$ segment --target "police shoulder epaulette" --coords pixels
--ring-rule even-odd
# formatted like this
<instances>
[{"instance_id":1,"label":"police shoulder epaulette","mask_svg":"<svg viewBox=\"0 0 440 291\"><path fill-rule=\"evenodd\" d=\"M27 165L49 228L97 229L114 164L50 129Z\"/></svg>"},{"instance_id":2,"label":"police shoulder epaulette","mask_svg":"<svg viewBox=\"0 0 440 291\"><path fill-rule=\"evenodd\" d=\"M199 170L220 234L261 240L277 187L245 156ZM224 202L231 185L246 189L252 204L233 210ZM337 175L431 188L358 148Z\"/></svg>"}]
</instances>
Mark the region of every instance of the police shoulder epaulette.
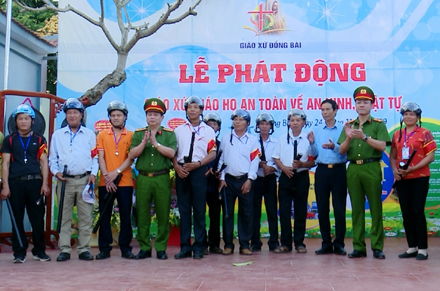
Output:
<instances>
[{"instance_id":1,"label":"police shoulder epaulette","mask_svg":"<svg viewBox=\"0 0 440 291\"><path fill-rule=\"evenodd\" d=\"M144 131L148 129L145 127L142 128L139 128L135 130L136 132L140 131Z\"/></svg>"},{"instance_id":2,"label":"police shoulder epaulette","mask_svg":"<svg viewBox=\"0 0 440 291\"><path fill-rule=\"evenodd\" d=\"M169 128L163 127L163 130L171 132L173 132L173 129Z\"/></svg>"},{"instance_id":3,"label":"police shoulder epaulette","mask_svg":"<svg viewBox=\"0 0 440 291\"><path fill-rule=\"evenodd\" d=\"M377 118L373 118L374 121L378 122L382 122L382 119Z\"/></svg>"}]
</instances>

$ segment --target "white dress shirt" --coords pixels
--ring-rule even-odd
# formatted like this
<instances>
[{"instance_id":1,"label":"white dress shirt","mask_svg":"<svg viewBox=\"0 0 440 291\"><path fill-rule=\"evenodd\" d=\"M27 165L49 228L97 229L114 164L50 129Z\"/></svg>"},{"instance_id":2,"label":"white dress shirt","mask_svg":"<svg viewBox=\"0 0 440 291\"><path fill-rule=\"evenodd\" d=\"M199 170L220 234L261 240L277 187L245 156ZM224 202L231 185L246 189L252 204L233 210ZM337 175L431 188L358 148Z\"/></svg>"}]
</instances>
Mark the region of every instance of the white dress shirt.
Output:
<instances>
[{"instance_id":1,"label":"white dress shirt","mask_svg":"<svg viewBox=\"0 0 440 291\"><path fill-rule=\"evenodd\" d=\"M174 131L176 135L177 141L177 163L184 163L184 157L189 155L192 136L192 132L195 132L195 138L194 142L193 151L192 162L197 162L201 160L208 155L211 151L216 150L216 139L214 130L204 122L200 122L198 126L193 127L189 121L177 127Z\"/></svg>"}]
</instances>

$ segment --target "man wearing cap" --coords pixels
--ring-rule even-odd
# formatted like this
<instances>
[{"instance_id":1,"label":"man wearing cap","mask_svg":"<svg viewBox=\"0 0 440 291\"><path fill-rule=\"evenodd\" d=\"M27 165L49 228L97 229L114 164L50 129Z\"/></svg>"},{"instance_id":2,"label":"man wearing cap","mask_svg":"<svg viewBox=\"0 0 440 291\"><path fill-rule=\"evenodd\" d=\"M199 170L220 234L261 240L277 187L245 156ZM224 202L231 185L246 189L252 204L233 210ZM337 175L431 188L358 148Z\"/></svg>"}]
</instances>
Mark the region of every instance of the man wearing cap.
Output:
<instances>
[{"instance_id":1,"label":"man wearing cap","mask_svg":"<svg viewBox=\"0 0 440 291\"><path fill-rule=\"evenodd\" d=\"M333 100L327 99L321 102L321 113L325 122L315 128L313 134L316 142L312 145L316 150L318 154L316 161L317 167L315 173L315 191L319 216L319 222L322 239L322 247L314 252L319 255L328 254L346 255L344 240L346 229L346 203L347 193L346 170L346 155L339 154L339 145L337 141L343 129L343 124L338 123L335 117L338 110L337 103ZM335 238L332 242L331 233L331 228L329 215L330 209L330 197L332 198L332 202L335 221Z\"/></svg>"},{"instance_id":2,"label":"man wearing cap","mask_svg":"<svg viewBox=\"0 0 440 291\"><path fill-rule=\"evenodd\" d=\"M50 145L49 166L52 173L58 180L57 189L58 202L61 196L61 181L66 181L66 183L63 206L63 212L61 224L61 230L58 245L60 249L60 255L56 258L59 262L69 260L71 251L71 226L73 208L76 202L78 217L78 242L77 251L80 260L92 260L94 259L90 252L90 241L92 230L92 217L93 205L85 201L82 196L82 192L85 186L91 183L94 185L99 166L98 163L98 153L96 147L96 136L94 132L81 124L84 114L84 106L77 98L70 98L63 104L63 110L66 115L67 126L57 130L53 133ZM66 175L67 176L63 177L64 166L67 166Z\"/></svg>"},{"instance_id":3,"label":"man wearing cap","mask_svg":"<svg viewBox=\"0 0 440 291\"><path fill-rule=\"evenodd\" d=\"M188 121L175 129L177 141L177 150L176 155L173 159L173 164L176 171L176 188L179 211L181 216L180 233L180 241L181 251L175 255L175 259L180 259L189 257L193 254L193 259L199 259L203 258L204 245L206 232L205 220L207 179L205 175L208 169L206 165L216 157L216 151L215 134L213 129L200 119L202 115L204 106L202 100L196 96L192 96L187 98L184 105L187 118ZM191 246L191 226L194 222L194 242Z\"/></svg>"},{"instance_id":4,"label":"man wearing cap","mask_svg":"<svg viewBox=\"0 0 440 291\"><path fill-rule=\"evenodd\" d=\"M172 166L171 161L175 154L176 148L176 136L172 129L166 128L161 125L166 109L165 104L159 98L149 98L144 104L144 109L148 126L135 131L130 148L129 159L137 159L136 164L136 168L139 172L136 182L136 196L137 216L138 234L137 238L140 246L140 251L135 257L135 259L143 259L151 257L150 225L151 223L151 205L153 200L157 219L158 232L155 241L155 247L157 254L157 259L164 260L168 258L166 252L170 228L169 223L169 218L171 198L171 182L169 171Z\"/></svg>"},{"instance_id":5,"label":"man wearing cap","mask_svg":"<svg viewBox=\"0 0 440 291\"><path fill-rule=\"evenodd\" d=\"M382 188L382 172L380 162L384 149L391 143L386 126L380 119L374 118L369 114L376 97L373 92L369 87L361 86L355 90L353 95L358 116L357 118L346 123L338 141L340 145L340 154L347 154L347 159L350 163L347 169L347 185L351 201L352 209L353 245L354 251L347 256L350 258L355 258L366 257L365 230L365 196L367 197L370 207L371 219L372 217L370 237L373 253L373 257L377 259L385 259L383 248L384 234L382 216L382 202L381 198Z\"/></svg>"},{"instance_id":6,"label":"man wearing cap","mask_svg":"<svg viewBox=\"0 0 440 291\"><path fill-rule=\"evenodd\" d=\"M25 232L23 223L25 207L32 227L32 235L33 247L32 252L34 260L47 261L51 259L45 252L44 233L44 225L45 203L35 204L41 195L47 196L50 192L48 185L48 172L47 147L45 138L33 132L31 128L35 118L35 112L30 106L23 104L17 107L12 114L17 126L17 132L7 136L5 138L1 148L3 163L2 164L2 176L3 186L1 192L1 198L4 200L9 197L12 210L17 226L19 234L13 227L12 238L12 247L14 254L14 263L25 263L26 251L29 244ZM20 236L23 246L20 246L18 236Z\"/></svg>"},{"instance_id":7,"label":"man wearing cap","mask_svg":"<svg viewBox=\"0 0 440 291\"><path fill-rule=\"evenodd\" d=\"M133 135L133 132L126 129L125 125L128 113L128 108L124 103L118 100L115 100L109 103L107 110L109 119L112 127L99 133L97 137L97 146L99 157L99 164L101 171L101 177L99 183L99 207L102 218L99 233L99 240L98 240L100 252L96 257L97 260L106 259L110 257L111 245L113 241L110 223L113 207L104 208L107 203L112 206L116 197L118 204L120 219L120 230L118 242L121 252L121 256L126 259L135 259L131 251L132 247L130 245L132 238L131 213L132 203L133 183L130 164L134 161L128 157L129 149ZM117 186L114 182L118 175L122 176ZM115 196L110 195L105 199L107 193L115 193ZM113 197L112 201L107 201L111 197Z\"/></svg>"},{"instance_id":8,"label":"man wearing cap","mask_svg":"<svg viewBox=\"0 0 440 291\"><path fill-rule=\"evenodd\" d=\"M255 132L259 134L259 141L261 157L257 174L258 176L255 182L254 193L254 203L253 234L251 242L251 248L252 252L261 251L262 243L260 237L262 198L264 197L265 206L270 236L268 242L269 250L274 251L279 248L278 233L277 198L277 175L278 169L272 156L277 140L271 136L274 131L274 120L273 116L267 113L262 113L257 116Z\"/></svg>"},{"instance_id":9,"label":"man wearing cap","mask_svg":"<svg viewBox=\"0 0 440 291\"><path fill-rule=\"evenodd\" d=\"M225 245L223 255L231 255L234 251L233 235L234 229L234 213L236 200L238 197L238 233L240 249L240 254L245 255L252 255L250 248L250 241L252 237L253 205L254 182L257 177L258 166L260 161L260 155L258 139L254 136L248 133L247 129L251 121L250 113L242 109L238 109L233 111L231 118L233 122L231 129L231 134L225 135L221 142L222 155L219 162L219 170L223 164L228 165L221 173L219 188L219 193L225 186L226 195L223 196L225 207L223 219L224 229L223 238Z\"/></svg>"},{"instance_id":10,"label":"man wearing cap","mask_svg":"<svg viewBox=\"0 0 440 291\"><path fill-rule=\"evenodd\" d=\"M305 133L302 130L306 123L306 114L301 109L291 109L288 114L288 122L287 133L280 137L272 155L278 168L282 171L279 180L279 190L278 195L281 232L281 246L273 251L276 253L286 253L292 251L292 232L291 219L292 199L294 202L294 234L293 241L295 249L298 253L306 253L307 249L304 243L306 226L308 196L310 184L309 169L314 166L314 158L317 154L311 146L314 142L313 135Z\"/></svg>"}]
</instances>

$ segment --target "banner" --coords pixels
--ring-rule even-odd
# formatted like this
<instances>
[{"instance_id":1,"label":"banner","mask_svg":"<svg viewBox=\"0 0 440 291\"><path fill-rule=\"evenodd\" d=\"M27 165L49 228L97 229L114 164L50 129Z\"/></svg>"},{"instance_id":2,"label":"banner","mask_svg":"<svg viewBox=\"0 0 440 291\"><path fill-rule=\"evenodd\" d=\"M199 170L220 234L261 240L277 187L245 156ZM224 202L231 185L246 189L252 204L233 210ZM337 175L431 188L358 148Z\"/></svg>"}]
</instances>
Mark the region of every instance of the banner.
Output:
<instances>
[{"instance_id":1,"label":"banner","mask_svg":"<svg viewBox=\"0 0 440 291\"><path fill-rule=\"evenodd\" d=\"M371 115L383 120L391 134L400 127L400 106L407 101L416 101L422 108L422 125L432 131L440 148L440 125L436 106L439 102L440 56L438 45L440 38L440 0L321 0L299 1L294 0L262 1L203 0L195 10L197 15L188 17L177 23L163 26L155 33L139 41L128 54L126 70L127 78L123 84L106 92L98 104L87 109L87 126L91 127L108 119L106 109L110 100L119 99L126 103L129 109L127 127L132 130L146 125L143 103L146 98L160 97L168 107L163 125L174 128L185 120L184 99L195 94L205 101L205 113L216 112L223 118L220 137L230 132L232 110L239 108L249 110L252 119L249 131L254 132L256 116L263 111L273 115L275 120L274 138L278 138L287 131L287 114L290 109L299 108L307 113L307 122L304 130L308 132L323 124L320 109L320 102L327 98L335 99L340 108L336 118L341 125L357 116L352 95L355 88L363 84L371 87L377 96ZM78 97L115 69L117 62L117 53L100 28L72 13L60 13L59 20L58 95L64 98ZM385 232L387 236L404 236L401 213L397 198L392 193L393 176L388 157L389 148L383 157L383 200ZM129 20L133 27L147 23L152 26L167 9L167 1L152 1L132 0L127 6L125 21ZM431 164L431 185L426 206L430 235L438 235L439 225L440 188L439 154L437 150L435 162ZM94 19L99 19L101 13L99 1L89 0L59 0L59 6L63 7L69 3ZM121 37L113 1L104 0L105 25L117 44ZM318 217L313 189L314 173L312 168L309 201L308 237L319 236ZM185 1L171 17L177 17L197 1ZM351 235L351 205L347 199L347 235ZM370 217L368 212L365 218L369 226Z\"/></svg>"}]
</instances>

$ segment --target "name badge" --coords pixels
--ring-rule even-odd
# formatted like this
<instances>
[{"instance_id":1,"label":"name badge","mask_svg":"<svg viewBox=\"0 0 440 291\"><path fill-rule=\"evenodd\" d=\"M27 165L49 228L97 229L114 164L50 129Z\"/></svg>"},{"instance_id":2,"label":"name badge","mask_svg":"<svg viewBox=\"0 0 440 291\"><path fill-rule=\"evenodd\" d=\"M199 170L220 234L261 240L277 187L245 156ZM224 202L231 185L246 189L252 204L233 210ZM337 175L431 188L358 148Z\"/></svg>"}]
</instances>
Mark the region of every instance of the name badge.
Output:
<instances>
[{"instance_id":1,"label":"name badge","mask_svg":"<svg viewBox=\"0 0 440 291\"><path fill-rule=\"evenodd\" d=\"M402 159L409 159L410 156L409 151L410 153L409 147L403 147L402 150Z\"/></svg>"}]
</instances>

